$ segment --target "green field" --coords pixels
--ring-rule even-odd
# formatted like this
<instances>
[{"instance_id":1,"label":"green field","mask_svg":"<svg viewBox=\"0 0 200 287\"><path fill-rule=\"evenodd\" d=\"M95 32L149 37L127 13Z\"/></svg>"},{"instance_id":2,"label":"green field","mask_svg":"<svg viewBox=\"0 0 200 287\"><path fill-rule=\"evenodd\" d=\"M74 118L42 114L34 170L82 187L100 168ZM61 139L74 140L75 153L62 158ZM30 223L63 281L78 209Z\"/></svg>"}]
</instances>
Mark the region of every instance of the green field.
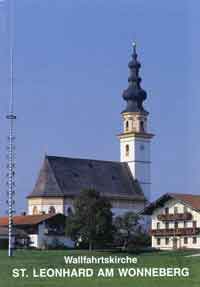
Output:
<instances>
[{"instance_id":1,"label":"green field","mask_svg":"<svg viewBox=\"0 0 200 287\"><path fill-rule=\"evenodd\" d=\"M41 287L45 286L52 287L50 286L62 287L66 286L73 287L88 287L92 286L105 287L113 286L118 287L129 286L144 287L146 286L151 287L174 287L172 286L179 287L200 287L200 257L186 258L185 255L190 254L189 252L168 252L150 253L135 255L119 253L120 254L100 252L72 251L26 251L20 250L15 252L15 256L12 258L8 258L6 251L0 251L0 286L10 287L27 286L32 287L36 286ZM189 267L191 274L189 278L132 278L128 277L124 278L120 278L116 276L113 278L99 278L95 277L91 278L77 278L73 279L65 278L44 278L40 279L32 277L32 268L68 268L64 261L63 255L73 255L75 256L80 255L109 256L107 255L118 256L122 256L129 255L138 258L138 264L135 266L126 265L126 267ZM27 268L28 278L12 278L12 268ZM113 268L125 267L121 265L105 265L101 266L93 265L92 267L96 270L102 267L115 267ZM86 266L91 268L91 265ZM79 265L78 267L84 267Z\"/></svg>"}]
</instances>

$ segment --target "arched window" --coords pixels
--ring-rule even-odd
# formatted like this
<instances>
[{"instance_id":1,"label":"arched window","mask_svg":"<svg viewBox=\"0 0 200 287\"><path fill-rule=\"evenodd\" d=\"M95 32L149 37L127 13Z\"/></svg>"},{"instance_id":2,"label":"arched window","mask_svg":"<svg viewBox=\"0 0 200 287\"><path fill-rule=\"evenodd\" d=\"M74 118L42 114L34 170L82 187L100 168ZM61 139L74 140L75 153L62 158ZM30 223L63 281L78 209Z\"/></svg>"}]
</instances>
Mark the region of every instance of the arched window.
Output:
<instances>
[{"instance_id":1,"label":"arched window","mask_svg":"<svg viewBox=\"0 0 200 287\"><path fill-rule=\"evenodd\" d=\"M144 122L142 121L140 121L140 131L144 132Z\"/></svg>"},{"instance_id":2,"label":"arched window","mask_svg":"<svg viewBox=\"0 0 200 287\"><path fill-rule=\"evenodd\" d=\"M54 214L56 213L55 207L54 206L50 206L49 211L49 213Z\"/></svg>"},{"instance_id":3,"label":"arched window","mask_svg":"<svg viewBox=\"0 0 200 287\"><path fill-rule=\"evenodd\" d=\"M33 213L32 211L33 215L34 215L38 214L38 210L37 206L34 206L33 209Z\"/></svg>"},{"instance_id":4,"label":"arched window","mask_svg":"<svg viewBox=\"0 0 200 287\"><path fill-rule=\"evenodd\" d=\"M129 147L128 143L125 147L125 152L126 156L129 156Z\"/></svg>"},{"instance_id":5,"label":"arched window","mask_svg":"<svg viewBox=\"0 0 200 287\"><path fill-rule=\"evenodd\" d=\"M129 123L130 122L126 121L126 131L128 131L129 127Z\"/></svg>"}]
</instances>

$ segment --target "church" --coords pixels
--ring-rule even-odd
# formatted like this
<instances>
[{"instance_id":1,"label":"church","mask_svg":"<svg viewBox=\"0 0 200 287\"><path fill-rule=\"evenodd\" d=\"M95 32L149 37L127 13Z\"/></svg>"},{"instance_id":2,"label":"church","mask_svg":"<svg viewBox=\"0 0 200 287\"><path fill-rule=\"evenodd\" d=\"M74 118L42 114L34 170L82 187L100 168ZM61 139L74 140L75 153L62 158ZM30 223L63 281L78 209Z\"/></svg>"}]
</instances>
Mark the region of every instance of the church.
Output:
<instances>
[{"instance_id":1,"label":"church","mask_svg":"<svg viewBox=\"0 0 200 287\"><path fill-rule=\"evenodd\" d=\"M61 213L67 215L73 210L73 202L82 190L91 188L96 190L103 196L107 197L110 201L112 205L112 210L114 215L120 215L128 211L138 212L144 209L150 200L151 192L151 177L150 172L151 166L150 149L151 141L153 134L148 132L148 117L149 113L144 108L143 103L147 97L146 91L142 89L139 73L141 65L138 59L135 43L133 46L133 51L131 59L128 65L130 71L128 79L128 87L123 93L122 97L126 103L126 108L121 112L122 120L122 132L117 136L120 143L120 161L97 160L52 156L46 155L33 190L28 196L28 215L56 213Z\"/></svg>"}]
</instances>

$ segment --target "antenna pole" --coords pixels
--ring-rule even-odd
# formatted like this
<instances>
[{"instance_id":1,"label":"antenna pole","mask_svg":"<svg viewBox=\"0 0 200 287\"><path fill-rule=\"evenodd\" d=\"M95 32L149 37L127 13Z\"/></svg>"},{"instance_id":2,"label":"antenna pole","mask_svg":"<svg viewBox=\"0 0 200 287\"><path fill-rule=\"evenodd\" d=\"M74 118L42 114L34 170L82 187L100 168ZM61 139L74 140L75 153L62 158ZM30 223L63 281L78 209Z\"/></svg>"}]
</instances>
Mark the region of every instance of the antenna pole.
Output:
<instances>
[{"instance_id":1,"label":"antenna pole","mask_svg":"<svg viewBox=\"0 0 200 287\"><path fill-rule=\"evenodd\" d=\"M7 169L8 167L7 180L8 192L7 190L8 198L8 234L9 238L8 247L8 255L9 257L13 256L14 243L13 238L13 216L14 210L13 206L14 204L15 182L15 146L14 127L14 123L16 119L16 117L14 113L14 84L13 86L14 78L14 73L13 64L14 56L13 33L13 25L14 11L14 7L12 1L13 0L10 0L10 16L9 14L10 20L10 74L10 102L9 113L6 117L9 121L9 125L8 148L8 154L7 156L8 160Z\"/></svg>"}]
</instances>

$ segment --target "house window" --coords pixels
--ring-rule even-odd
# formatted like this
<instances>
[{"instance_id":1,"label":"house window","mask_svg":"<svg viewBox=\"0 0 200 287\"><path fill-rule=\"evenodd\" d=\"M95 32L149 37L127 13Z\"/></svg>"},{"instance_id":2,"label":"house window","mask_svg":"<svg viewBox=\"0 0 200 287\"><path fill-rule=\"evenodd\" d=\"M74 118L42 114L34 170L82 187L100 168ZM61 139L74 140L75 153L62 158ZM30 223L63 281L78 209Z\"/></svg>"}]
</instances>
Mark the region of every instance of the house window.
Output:
<instances>
[{"instance_id":1,"label":"house window","mask_svg":"<svg viewBox=\"0 0 200 287\"><path fill-rule=\"evenodd\" d=\"M193 221L193 228L196 228L197 226L197 222L195 221Z\"/></svg>"},{"instance_id":2,"label":"house window","mask_svg":"<svg viewBox=\"0 0 200 287\"><path fill-rule=\"evenodd\" d=\"M157 229L160 229L160 222L157 222Z\"/></svg>"},{"instance_id":3,"label":"house window","mask_svg":"<svg viewBox=\"0 0 200 287\"><path fill-rule=\"evenodd\" d=\"M184 221L184 228L187 228L187 223L188 222Z\"/></svg>"},{"instance_id":4,"label":"house window","mask_svg":"<svg viewBox=\"0 0 200 287\"><path fill-rule=\"evenodd\" d=\"M159 238L157 238L157 245L160 245L161 241L161 239Z\"/></svg>"},{"instance_id":5,"label":"house window","mask_svg":"<svg viewBox=\"0 0 200 287\"><path fill-rule=\"evenodd\" d=\"M169 243L169 238L165 238L165 244L168 245Z\"/></svg>"},{"instance_id":6,"label":"house window","mask_svg":"<svg viewBox=\"0 0 200 287\"><path fill-rule=\"evenodd\" d=\"M169 222L166 222L165 224L165 228L168 229L169 229Z\"/></svg>"},{"instance_id":7,"label":"house window","mask_svg":"<svg viewBox=\"0 0 200 287\"><path fill-rule=\"evenodd\" d=\"M178 227L178 222L175 222L174 224L174 228L177 229Z\"/></svg>"},{"instance_id":8,"label":"house window","mask_svg":"<svg viewBox=\"0 0 200 287\"><path fill-rule=\"evenodd\" d=\"M125 152L126 156L129 156L129 147L128 143L125 147Z\"/></svg>"},{"instance_id":9,"label":"house window","mask_svg":"<svg viewBox=\"0 0 200 287\"><path fill-rule=\"evenodd\" d=\"M165 209L165 214L169 214L169 208L167 206Z\"/></svg>"},{"instance_id":10,"label":"house window","mask_svg":"<svg viewBox=\"0 0 200 287\"><path fill-rule=\"evenodd\" d=\"M197 239L198 238L194 237L192 239L193 244L196 244L197 243Z\"/></svg>"},{"instance_id":11,"label":"house window","mask_svg":"<svg viewBox=\"0 0 200 287\"><path fill-rule=\"evenodd\" d=\"M174 207L174 214L177 214L178 212L178 208L176 207Z\"/></svg>"},{"instance_id":12,"label":"house window","mask_svg":"<svg viewBox=\"0 0 200 287\"><path fill-rule=\"evenodd\" d=\"M34 215L38 214L38 210L37 206L34 206L33 209L33 213L32 211L33 215Z\"/></svg>"},{"instance_id":13,"label":"house window","mask_svg":"<svg viewBox=\"0 0 200 287\"><path fill-rule=\"evenodd\" d=\"M54 206L50 206L49 211L50 214L55 214L56 212L56 210Z\"/></svg>"},{"instance_id":14,"label":"house window","mask_svg":"<svg viewBox=\"0 0 200 287\"><path fill-rule=\"evenodd\" d=\"M184 207L184 213L187 213L188 211L188 209L185 205Z\"/></svg>"},{"instance_id":15,"label":"house window","mask_svg":"<svg viewBox=\"0 0 200 287\"><path fill-rule=\"evenodd\" d=\"M186 237L184 237L184 244L188 244L188 238Z\"/></svg>"}]
</instances>

